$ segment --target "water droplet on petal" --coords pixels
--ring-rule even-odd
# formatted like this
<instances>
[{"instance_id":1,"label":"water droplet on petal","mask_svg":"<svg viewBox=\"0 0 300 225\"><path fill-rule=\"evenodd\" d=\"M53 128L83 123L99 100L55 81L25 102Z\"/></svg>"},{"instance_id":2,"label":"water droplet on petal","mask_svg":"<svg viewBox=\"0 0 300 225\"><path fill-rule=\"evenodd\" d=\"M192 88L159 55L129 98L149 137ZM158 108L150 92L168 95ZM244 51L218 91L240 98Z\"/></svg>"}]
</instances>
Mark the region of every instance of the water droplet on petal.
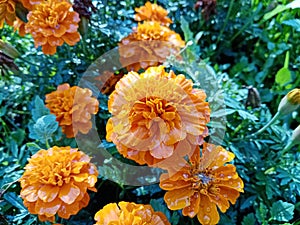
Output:
<instances>
[{"instance_id":1,"label":"water droplet on petal","mask_svg":"<svg viewBox=\"0 0 300 225\"><path fill-rule=\"evenodd\" d=\"M188 174L183 173L185 174L181 175L185 178L188 178Z\"/></svg>"},{"instance_id":2,"label":"water droplet on petal","mask_svg":"<svg viewBox=\"0 0 300 225\"><path fill-rule=\"evenodd\" d=\"M224 176L224 174L220 174L220 177L223 178Z\"/></svg>"},{"instance_id":3,"label":"water droplet on petal","mask_svg":"<svg viewBox=\"0 0 300 225\"><path fill-rule=\"evenodd\" d=\"M208 215L204 215L203 220L204 224L209 224L211 220L209 216Z\"/></svg>"},{"instance_id":4,"label":"water droplet on petal","mask_svg":"<svg viewBox=\"0 0 300 225\"><path fill-rule=\"evenodd\" d=\"M207 207L206 210L208 212L212 211L211 210L210 207Z\"/></svg>"},{"instance_id":5,"label":"water droplet on petal","mask_svg":"<svg viewBox=\"0 0 300 225\"><path fill-rule=\"evenodd\" d=\"M223 197L226 198L229 196L227 194L223 194Z\"/></svg>"},{"instance_id":6,"label":"water droplet on petal","mask_svg":"<svg viewBox=\"0 0 300 225\"><path fill-rule=\"evenodd\" d=\"M228 178L229 179L231 179L233 177L229 175Z\"/></svg>"}]
</instances>

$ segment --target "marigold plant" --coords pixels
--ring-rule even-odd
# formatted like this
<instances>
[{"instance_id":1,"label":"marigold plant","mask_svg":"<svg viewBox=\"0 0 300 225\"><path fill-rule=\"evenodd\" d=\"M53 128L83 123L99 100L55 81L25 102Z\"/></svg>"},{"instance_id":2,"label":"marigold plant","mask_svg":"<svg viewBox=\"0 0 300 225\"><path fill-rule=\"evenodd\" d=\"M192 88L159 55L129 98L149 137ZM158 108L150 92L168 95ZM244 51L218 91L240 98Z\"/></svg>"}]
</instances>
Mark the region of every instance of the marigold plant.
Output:
<instances>
[{"instance_id":1,"label":"marigold plant","mask_svg":"<svg viewBox=\"0 0 300 225\"><path fill-rule=\"evenodd\" d=\"M97 221L95 225L110 225L114 224L119 225L142 225L146 224L153 225L170 225L165 215L161 212L154 212L153 208L149 205L138 204L127 202L121 201L118 205L115 203L111 203L107 205L102 209L97 212L94 219Z\"/></svg>"},{"instance_id":2,"label":"marigold plant","mask_svg":"<svg viewBox=\"0 0 300 225\"><path fill-rule=\"evenodd\" d=\"M35 7L43 2L45 0L21 0L22 5L27 9L31 11L31 10L35 9L33 8Z\"/></svg>"},{"instance_id":3,"label":"marigold plant","mask_svg":"<svg viewBox=\"0 0 300 225\"><path fill-rule=\"evenodd\" d=\"M36 5L33 9L27 16L28 22L25 27L27 33L29 33L34 37L35 47L42 46L42 51L46 54L55 54L57 46L61 46L65 42L71 46L75 45L80 39L80 35L78 31L78 24L80 20L78 12L71 11L72 5L68 1L62 0L48 0Z\"/></svg>"},{"instance_id":4,"label":"marigold plant","mask_svg":"<svg viewBox=\"0 0 300 225\"><path fill-rule=\"evenodd\" d=\"M98 172L96 166L90 162L90 157L77 149L74 149L68 146L66 147L57 147L55 146L47 150L42 149L35 154L29 159L29 163L25 167L25 171L20 180L22 190L21 190L20 194L23 199L25 205L31 214L37 214L40 221L50 221L54 222L56 213L59 217L67 219L72 215L77 214L80 209L87 206L90 199L87 190L97 191L94 187L97 180Z\"/></svg>"},{"instance_id":5,"label":"marigold plant","mask_svg":"<svg viewBox=\"0 0 300 225\"><path fill-rule=\"evenodd\" d=\"M63 133L70 138L76 136L78 132L85 134L87 134L92 127L91 116L98 112L99 104L98 100L92 96L92 91L86 88L81 88L76 86L70 87L70 85L66 83L58 86L57 90L46 95L46 107L49 108L51 113L55 115L57 120L62 128Z\"/></svg>"},{"instance_id":6,"label":"marigold plant","mask_svg":"<svg viewBox=\"0 0 300 225\"><path fill-rule=\"evenodd\" d=\"M13 0L0 0L0 29L3 28L4 23L5 21L8 25L12 26L14 21L15 21L16 17L15 10L15 1Z\"/></svg>"},{"instance_id":7,"label":"marigold plant","mask_svg":"<svg viewBox=\"0 0 300 225\"><path fill-rule=\"evenodd\" d=\"M167 17L168 13L164 8L156 4L153 4L149 1L145 3L145 5L138 8L135 8L136 13L134 17L135 20L138 21L154 21L158 22L163 25L168 25L173 22L172 21L171 19Z\"/></svg>"},{"instance_id":8,"label":"marigold plant","mask_svg":"<svg viewBox=\"0 0 300 225\"><path fill-rule=\"evenodd\" d=\"M233 160L234 154L224 149L220 146L216 146L212 144L204 143L201 153L199 147L196 147L194 154L189 158L189 163L174 174L162 174L160 180L160 187L167 191L164 197L164 199L169 209L174 210L182 209L182 214L192 218L197 215L198 219L201 224L210 225L217 224L220 218L217 210L217 206L224 213L230 206L229 202L235 204L236 200L243 191L244 186L243 182L236 171L236 167L231 164L225 164Z\"/></svg>"},{"instance_id":9,"label":"marigold plant","mask_svg":"<svg viewBox=\"0 0 300 225\"><path fill-rule=\"evenodd\" d=\"M160 65L165 62L166 58L172 54L175 55L179 53L180 49L185 46L185 42L181 39L180 35L166 27L161 25L157 22L145 22L139 24L133 31L133 33L126 37L122 39L119 45L120 61L123 66L127 68L128 71L137 71L142 68L145 69L151 66L155 66Z\"/></svg>"},{"instance_id":10,"label":"marigold plant","mask_svg":"<svg viewBox=\"0 0 300 225\"><path fill-rule=\"evenodd\" d=\"M168 161L163 161L168 158L172 158L171 164L175 166L180 166L174 157L178 157L178 160L186 154L193 151L193 145L202 144L203 137L207 135L207 129L206 125L209 121L210 110L207 102L205 102L206 95L204 91L193 88L193 81L186 79L184 75L175 75L173 71L167 73L162 65L158 67L149 67L142 75L135 72L131 72L124 76L116 85L115 89L109 98L108 107L112 115L107 124L107 140L115 143L120 153L124 156L135 161L140 164L154 165L161 162L159 166L164 167Z\"/></svg>"}]
</instances>

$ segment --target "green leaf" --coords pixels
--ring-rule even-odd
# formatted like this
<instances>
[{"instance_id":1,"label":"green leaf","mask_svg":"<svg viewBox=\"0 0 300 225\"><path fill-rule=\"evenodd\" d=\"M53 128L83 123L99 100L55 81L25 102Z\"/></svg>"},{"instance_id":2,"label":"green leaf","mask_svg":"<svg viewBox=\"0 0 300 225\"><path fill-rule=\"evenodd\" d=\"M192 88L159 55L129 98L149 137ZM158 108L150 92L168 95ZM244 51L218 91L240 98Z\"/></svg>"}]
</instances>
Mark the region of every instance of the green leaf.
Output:
<instances>
[{"instance_id":1,"label":"green leaf","mask_svg":"<svg viewBox=\"0 0 300 225\"><path fill-rule=\"evenodd\" d=\"M8 192L3 195L3 199L10 203L12 205L17 208L21 211L27 211L26 207L23 204L22 199L18 196L17 196L15 192Z\"/></svg>"},{"instance_id":2,"label":"green leaf","mask_svg":"<svg viewBox=\"0 0 300 225\"><path fill-rule=\"evenodd\" d=\"M242 225L255 225L256 220L254 214L252 213L250 214L249 214L243 218Z\"/></svg>"},{"instance_id":3,"label":"green leaf","mask_svg":"<svg viewBox=\"0 0 300 225\"><path fill-rule=\"evenodd\" d=\"M286 68L284 67L280 69L277 73L275 78L275 82L278 84L282 87L288 83L291 82L292 78L291 73L288 68Z\"/></svg>"},{"instance_id":4,"label":"green leaf","mask_svg":"<svg viewBox=\"0 0 300 225\"><path fill-rule=\"evenodd\" d=\"M286 202L284 202L281 200L278 201L274 203L273 204L271 208L271 217L275 220L280 221L287 222L293 218L294 212L294 205L290 203Z\"/></svg>"},{"instance_id":5,"label":"green leaf","mask_svg":"<svg viewBox=\"0 0 300 225\"><path fill-rule=\"evenodd\" d=\"M287 9L288 9L288 7L284 5L278 5L276 8L269 12L265 14L263 18L263 22L267 20L268 20L274 16Z\"/></svg>"},{"instance_id":6,"label":"green leaf","mask_svg":"<svg viewBox=\"0 0 300 225\"><path fill-rule=\"evenodd\" d=\"M45 115L48 115L50 113L49 109L45 107L44 103L40 97L38 96L36 96L34 103L34 109L32 111L32 117L34 121L36 121L41 117Z\"/></svg>"},{"instance_id":7,"label":"green leaf","mask_svg":"<svg viewBox=\"0 0 300 225\"><path fill-rule=\"evenodd\" d=\"M258 209L256 207L256 217L259 223L259 224L266 225L269 223L266 221L268 210L266 206L262 203L261 203Z\"/></svg>"},{"instance_id":8,"label":"green leaf","mask_svg":"<svg viewBox=\"0 0 300 225\"><path fill-rule=\"evenodd\" d=\"M45 115L38 119L34 125L29 127L30 132L29 137L33 139L41 141L42 143L46 143L47 140L52 139L51 137L58 127L58 122L56 121L56 117L53 115Z\"/></svg>"},{"instance_id":9,"label":"green leaf","mask_svg":"<svg viewBox=\"0 0 300 225\"><path fill-rule=\"evenodd\" d=\"M282 22L282 24L284 24L292 27L298 32L300 32L300 19L290 19L292 20L287 20Z\"/></svg>"}]
</instances>

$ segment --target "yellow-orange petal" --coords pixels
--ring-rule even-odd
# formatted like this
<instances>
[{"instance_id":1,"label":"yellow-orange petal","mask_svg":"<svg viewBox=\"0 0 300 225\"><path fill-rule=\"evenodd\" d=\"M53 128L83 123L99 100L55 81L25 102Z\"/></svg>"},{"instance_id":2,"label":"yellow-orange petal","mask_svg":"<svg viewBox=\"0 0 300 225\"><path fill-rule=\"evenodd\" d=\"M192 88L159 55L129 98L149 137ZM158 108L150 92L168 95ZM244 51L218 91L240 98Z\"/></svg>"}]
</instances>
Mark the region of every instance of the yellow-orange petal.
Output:
<instances>
[{"instance_id":1,"label":"yellow-orange petal","mask_svg":"<svg viewBox=\"0 0 300 225\"><path fill-rule=\"evenodd\" d=\"M201 195L199 213L198 211L197 217L199 221L202 225L216 225L219 221L220 220L219 213L218 213L216 205L210 201L208 197L204 195Z\"/></svg>"},{"instance_id":2,"label":"yellow-orange petal","mask_svg":"<svg viewBox=\"0 0 300 225\"><path fill-rule=\"evenodd\" d=\"M80 189L76 186L71 183L67 183L69 184L64 184L61 188L59 194L59 198L64 202L67 204L72 204L76 199L78 197L80 193Z\"/></svg>"},{"instance_id":3,"label":"yellow-orange petal","mask_svg":"<svg viewBox=\"0 0 300 225\"><path fill-rule=\"evenodd\" d=\"M54 200L57 196L59 192L59 187L51 185L45 185L41 187L38 191L38 196L42 201L46 202L50 202Z\"/></svg>"},{"instance_id":4,"label":"yellow-orange petal","mask_svg":"<svg viewBox=\"0 0 300 225\"><path fill-rule=\"evenodd\" d=\"M177 210L182 209L190 205L190 198L194 193L194 191L190 188L186 188L182 189L178 189L169 191L165 193L164 199L169 209L173 210Z\"/></svg>"},{"instance_id":5,"label":"yellow-orange petal","mask_svg":"<svg viewBox=\"0 0 300 225\"><path fill-rule=\"evenodd\" d=\"M195 192L194 195L191 196L190 205L186 207L182 210L182 214L185 216L189 216L191 218L195 217L198 213L200 208L200 194L197 192Z\"/></svg>"},{"instance_id":6,"label":"yellow-orange petal","mask_svg":"<svg viewBox=\"0 0 300 225\"><path fill-rule=\"evenodd\" d=\"M116 203L110 203L103 207L103 209L99 210L95 215L94 219L101 225L108 225L110 222L117 221L119 220L120 210L117 205Z\"/></svg>"}]
</instances>

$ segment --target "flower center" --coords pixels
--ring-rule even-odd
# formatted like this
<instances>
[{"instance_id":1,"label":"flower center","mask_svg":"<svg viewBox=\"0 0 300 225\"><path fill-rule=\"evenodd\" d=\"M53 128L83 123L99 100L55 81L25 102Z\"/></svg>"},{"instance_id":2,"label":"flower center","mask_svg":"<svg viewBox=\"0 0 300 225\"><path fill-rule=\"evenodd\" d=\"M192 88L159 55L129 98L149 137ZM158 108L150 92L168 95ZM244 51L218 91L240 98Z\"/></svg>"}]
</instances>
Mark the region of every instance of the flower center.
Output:
<instances>
[{"instance_id":1,"label":"flower center","mask_svg":"<svg viewBox=\"0 0 300 225\"><path fill-rule=\"evenodd\" d=\"M211 170L209 169L204 170L206 171L192 171L193 176L192 179L192 185L193 189L201 190L202 189L208 189L210 187L213 180L213 178L211 174Z\"/></svg>"},{"instance_id":2,"label":"flower center","mask_svg":"<svg viewBox=\"0 0 300 225\"><path fill-rule=\"evenodd\" d=\"M140 126L145 126L148 130L152 123L156 121L160 118L167 124L169 131L175 127L178 128L180 127L180 118L175 107L170 103L165 100L158 97L147 97L142 99L135 102L129 115L129 119L133 128Z\"/></svg>"}]
</instances>

